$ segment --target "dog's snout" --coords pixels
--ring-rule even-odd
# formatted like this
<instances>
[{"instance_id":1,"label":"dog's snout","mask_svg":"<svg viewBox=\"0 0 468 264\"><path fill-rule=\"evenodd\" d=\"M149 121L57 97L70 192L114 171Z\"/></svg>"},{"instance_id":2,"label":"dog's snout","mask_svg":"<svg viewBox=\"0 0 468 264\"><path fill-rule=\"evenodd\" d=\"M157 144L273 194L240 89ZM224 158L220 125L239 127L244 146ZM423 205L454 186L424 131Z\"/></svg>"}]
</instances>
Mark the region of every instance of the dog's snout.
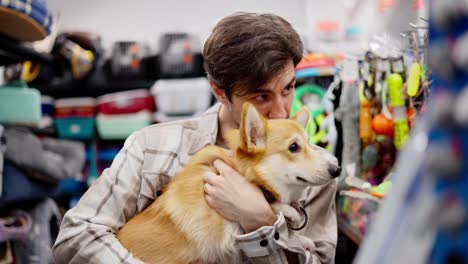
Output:
<instances>
[{"instance_id":1,"label":"dog's snout","mask_svg":"<svg viewBox=\"0 0 468 264\"><path fill-rule=\"evenodd\" d=\"M341 167L337 165L333 164L331 164L328 166L328 170L330 174L333 178L335 178L339 176L341 172Z\"/></svg>"}]
</instances>

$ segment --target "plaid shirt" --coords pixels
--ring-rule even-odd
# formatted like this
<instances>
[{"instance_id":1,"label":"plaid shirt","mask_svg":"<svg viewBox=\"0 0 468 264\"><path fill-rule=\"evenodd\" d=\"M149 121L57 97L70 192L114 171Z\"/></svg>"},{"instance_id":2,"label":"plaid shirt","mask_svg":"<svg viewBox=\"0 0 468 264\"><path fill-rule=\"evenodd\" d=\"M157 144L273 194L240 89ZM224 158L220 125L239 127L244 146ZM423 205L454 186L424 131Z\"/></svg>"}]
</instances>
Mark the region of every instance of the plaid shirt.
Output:
<instances>
[{"instance_id":1,"label":"plaid shirt","mask_svg":"<svg viewBox=\"0 0 468 264\"><path fill-rule=\"evenodd\" d=\"M117 231L132 217L144 210L158 195L168 180L184 167L195 153L208 144L215 144L218 129L217 114L220 108L219 103L202 115L192 119L153 125L136 132L129 137L111 165L86 192L76 206L65 214L53 251L57 263L141 263L119 243L115 236ZM306 208L309 218L306 228L298 232L288 229L283 215L279 213L277 222L272 226L265 226L251 233L237 235L237 241L243 257L242 263L288 263L287 258L297 256L300 263L333 263L337 237L337 226L334 200L336 189L336 181L325 186L307 189L303 196L307 203ZM303 234L313 239L316 248L312 252L306 251L298 244L297 234Z\"/></svg>"}]
</instances>

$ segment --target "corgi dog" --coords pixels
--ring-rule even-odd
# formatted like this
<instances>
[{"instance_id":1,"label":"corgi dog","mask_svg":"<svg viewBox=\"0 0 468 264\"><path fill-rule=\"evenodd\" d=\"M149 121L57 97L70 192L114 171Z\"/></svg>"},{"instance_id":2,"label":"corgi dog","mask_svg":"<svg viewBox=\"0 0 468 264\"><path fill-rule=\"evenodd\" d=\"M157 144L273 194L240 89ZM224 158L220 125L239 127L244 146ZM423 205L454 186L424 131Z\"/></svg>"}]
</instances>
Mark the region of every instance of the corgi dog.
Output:
<instances>
[{"instance_id":1,"label":"corgi dog","mask_svg":"<svg viewBox=\"0 0 468 264\"><path fill-rule=\"evenodd\" d=\"M309 119L309 112L303 108L291 119L266 120L250 103L244 103L239 129L228 131L227 143L231 153L219 146L211 145L205 147L194 155L189 163L167 185L160 196L142 212L131 219L118 231L117 238L134 256L147 263L190 263L200 261L211 263L233 263L239 252L235 244L235 234L240 227L238 223L227 221L213 209L209 207L205 199L203 175L209 171L217 173L212 163L217 159L222 160L237 171L249 181L261 188L274 211L282 211L285 216L293 221L299 220L302 216L290 204L298 201L300 195L306 187L323 185L333 180L341 172L336 158L319 147L311 146L308 142L308 137L304 129ZM302 243L308 243L306 237Z\"/></svg>"}]
</instances>

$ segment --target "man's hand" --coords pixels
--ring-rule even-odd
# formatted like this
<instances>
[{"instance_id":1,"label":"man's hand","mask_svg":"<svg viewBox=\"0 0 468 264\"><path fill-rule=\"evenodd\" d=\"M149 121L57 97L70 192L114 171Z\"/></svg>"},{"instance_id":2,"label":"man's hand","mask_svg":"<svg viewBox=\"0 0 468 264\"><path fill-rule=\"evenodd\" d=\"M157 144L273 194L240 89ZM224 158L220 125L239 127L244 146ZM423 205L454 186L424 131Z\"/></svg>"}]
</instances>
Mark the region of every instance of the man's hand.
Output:
<instances>
[{"instance_id":1,"label":"man's hand","mask_svg":"<svg viewBox=\"0 0 468 264\"><path fill-rule=\"evenodd\" d=\"M266 200L262 192L258 187L251 183L221 160L215 160L214 167L221 173L218 175L210 172L204 175L205 185L204 183L205 197L208 205L213 208L222 216L229 221L238 222L246 233L251 232L263 226L269 226L273 225L277 218L271 207Z\"/></svg>"}]
</instances>

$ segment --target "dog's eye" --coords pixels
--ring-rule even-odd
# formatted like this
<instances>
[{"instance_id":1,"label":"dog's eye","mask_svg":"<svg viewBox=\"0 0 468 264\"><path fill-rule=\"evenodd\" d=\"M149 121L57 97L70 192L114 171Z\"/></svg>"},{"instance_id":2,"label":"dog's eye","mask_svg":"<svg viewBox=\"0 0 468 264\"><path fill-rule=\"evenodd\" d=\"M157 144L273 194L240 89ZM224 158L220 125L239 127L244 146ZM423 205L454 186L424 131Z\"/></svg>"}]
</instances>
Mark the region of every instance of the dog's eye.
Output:
<instances>
[{"instance_id":1,"label":"dog's eye","mask_svg":"<svg viewBox=\"0 0 468 264\"><path fill-rule=\"evenodd\" d=\"M299 151L300 149L299 145L295 142L291 144L288 149L290 152L295 153Z\"/></svg>"}]
</instances>

